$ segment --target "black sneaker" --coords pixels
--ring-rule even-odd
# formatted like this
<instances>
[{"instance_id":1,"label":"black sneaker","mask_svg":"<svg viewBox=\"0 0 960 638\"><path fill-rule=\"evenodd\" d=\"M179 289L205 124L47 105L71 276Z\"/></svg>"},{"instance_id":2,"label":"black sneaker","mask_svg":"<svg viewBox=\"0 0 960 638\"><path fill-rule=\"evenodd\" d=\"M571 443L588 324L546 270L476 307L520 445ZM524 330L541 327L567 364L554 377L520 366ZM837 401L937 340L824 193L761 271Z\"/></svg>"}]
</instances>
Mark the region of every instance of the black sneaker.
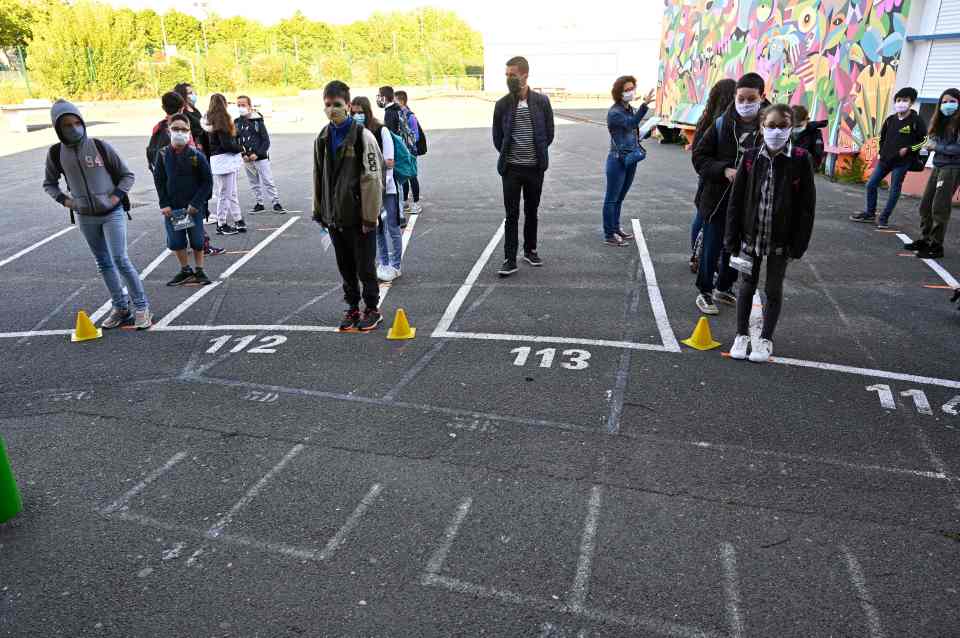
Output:
<instances>
[{"instance_id":1,"label":"black sneaker","mask_svg":"<svg viewBox=\"0 0 960 638\"><path fill-rule=\"evenodd\" d=\"M284 214L287 212L279 202L278 202L273 205L273 209L274 213L279 214Z\"/></svg>"},{"instance_id":2,"label":"black sneaker","mask_svg":"<svg viewBox=\"0 0 960 638\"><path fill-rule=\"evenodd\" d=\"M848 216L851 221L863 223L875 223L877 218L875 214L871 215L863 212Z\"/></svg>"},{"instance_id":3,"label":"black sneaker","mask_svg":"<svg viewBox=\"0 0 960 638\"><path fill-rule=\"evenodd\" d=\"M221 247L216 247L209 245L204 248L204 254L208 256L215 256L222 255L227 251Z\"/></svg>"},{"instance_id":4,"label":"black sneaker","mask_svg":"<svg viewBox=\"0 0 960 638\"><path fill-rule=\"evenodd\" d=\"M203 269L198 267L194 272L193 276L195 281L191 282L203 286L208 285L212 283L205 273Z\"/></svg>"},{"instance_id":5,"label":"black sneaker","mask_svg":"<svg viewBox=\"0 0 960 638\"><path fill-rule=\"evenodd\" d=\"M506 277L513 274L517 272L518 270L517 264L515 259L505 259L501 267L498 271L498 274L502 277Z\"/></svg>"},{"instance_id":6,"label":"black sneaker","mask_svg":"<svg viewBox=\"0 0 960 638\"><path fill-rule=\"evenodd\" d=\"M634 238L634 234L627 232L622 229L619 229L613 233L620 237L623 241L629 240Z\"/></svg>"},{"instance_id":7,"label":"black sneaker","mask_svg":"<svg viewBox=\"0 0 960 638\"><path fill-rule=\"evenodd\" d=\"M928 242L924 239L919 239L905 245L904 248L909 251L916 251L925 250L928 246Z\"/></svg>"},{"instance_id":8,"label":"black sneaker","mask_svg":"<svg viewBox=\"0 0 960 638\"><path fill-rule=\"evenodd\" d=\"M942 246L934 244L931 244L917 252L916 257L923 259L938 259L944 257L944 251Z\"/></svg>"},{"instance_id":9,"label":"black sneaker","mask_svg":"<svg viewBox=\"0 0 960 638\"><path fill-rule=\"evenodd\" d=\"M236 228L237 232L242 233L246 233L247 231L247 227L245 221L241 219L236 222Z\"/></svg>"},{"instance_id":10,"label":"black sneaker","mask_svg":"<svg viewBox=\"0 0 960 638\"><path fill-rule=\"evenodd\" d=\"M239 233L238 229L228 224L220 225L218 223L216 231L218 235L233 235Z\"/></svg>"},{"instance_id":11,"label":"black sneaker","mask_svg":"<svg viewBox=\"0 0 960 638\"><path fill-rule=\"evenodd\" d=\"M353 332L357 330L357 326L361 319L359 308L349 308L344 314L339 326L339 331L344 332Z\"/></svg>"},{"instance_id":12,"label":"black sneaker","mask_svg":"<svg viewBox=\"0 0 960 638\"><path fill-rule=\"evenodd\" d=\"M539 267L543 266L543 261L538 255L536 251L526 251L523 258L530 266Z\"/></svg>"},{"instance_id":13,"label":"black sneaker","mask_svg":"<svg viewBox=\"0 0 960 638\"><path fill-rule=\"evenodd\" d=\"M254 214L262 212L266 209L265 208L262 203L257 203L251 211Z\"/></svg>"},{"instance_id":14,"label":"black sneaker","mask_svg":"<svg viewBox=\"0 0 960 638\"><path fill-rule=\"evenodd\" d=\"M194 281L195 276L194 272L189 265L181 269L166 285L171 287L180 286L186 283L190 283Z\"/></svg>"},{"instance_id":15,"label":"black sneaker","mask_svg":"<svg viewBox=\"0 0 960 638\"><path fill-rule=\"evenodd\" d=\"M382 316L378 309L374 308L366 308L363 313L361 318L355 327L362 332L368 332L377 328L382 321Z\"/></svg>"}]
</instances>

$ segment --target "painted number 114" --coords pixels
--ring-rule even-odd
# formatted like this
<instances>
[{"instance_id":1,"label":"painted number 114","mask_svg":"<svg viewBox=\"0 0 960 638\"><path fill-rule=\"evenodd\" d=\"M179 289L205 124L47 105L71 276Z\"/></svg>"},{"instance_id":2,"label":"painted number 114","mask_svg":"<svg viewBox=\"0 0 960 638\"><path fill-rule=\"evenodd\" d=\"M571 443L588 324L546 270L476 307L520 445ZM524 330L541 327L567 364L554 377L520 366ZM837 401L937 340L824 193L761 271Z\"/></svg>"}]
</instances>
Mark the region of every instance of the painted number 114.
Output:
<instances>
[{"instance_id":1,"label":"painted number 114","mask_svg":"<svg viewBox=\"0 0 960 638\"><path fill-rule=\"evenodd\" d=\"M588 361L591 357L591 353L581 349L568 349L561 352L560 366L566 369L575 370L583 370L590 366ZM539 358L539 368L551 368L557 356L557 348L547 348L532 353ZM532 347L518 347L509 352L516 355L513 365L522 367L526 365L532 351Z\"/></svg>"}]
</instances>

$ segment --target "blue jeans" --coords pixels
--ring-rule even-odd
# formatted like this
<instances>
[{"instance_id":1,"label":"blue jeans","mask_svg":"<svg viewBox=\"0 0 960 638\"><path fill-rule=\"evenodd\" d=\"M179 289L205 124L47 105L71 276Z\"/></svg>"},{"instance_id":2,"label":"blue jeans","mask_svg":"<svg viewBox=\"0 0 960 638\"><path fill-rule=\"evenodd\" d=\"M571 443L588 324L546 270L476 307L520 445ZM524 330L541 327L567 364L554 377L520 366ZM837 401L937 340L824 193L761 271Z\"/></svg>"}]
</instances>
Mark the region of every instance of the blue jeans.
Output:
<instances>
[{"instance_id":1,"label":"blue jeans","mask_svg":"<svg viewBox=\"0 0 960 638\"><path fill-rule=\"evenodd\" d=\"M127 221L123 208L119 207L104 216L77 215L76 219L80 230L87 242L94 256L100 273L111 295L113 308L128 309L130 300L124 292L121 277L125 281L135 309L144 311L148 306L148 301L138 273L127 254Z\"/></svg>"},{"instance_id":2,"label":"blue jeans","mask_svg":"<svg viewBox=\"0 0 960 638\"><path fill-rule=\"evenodd\" d=\"M902 185L909 168L907 164L897 165L890 164L879 158L877 164L866 186L866 213L871 216L876 214L878 195L878 188L882 181L888 174L892 174L887 202L879 220L884 223L888 222L901 194Z\"/></svg>"},{"instance_id":3,"label":"blue jeans","mask_svg":"<svg viewBox=\"0 0 960 638\"><path fill-rule=\"evenodd\" d=\"M696 247L697 238L701 231L704 225L703 218L698 209L695 210L693 221L691 225L691 251L693 251Z\"/></svg>"},{"instance_id":4,"label":"blue jeans","mask_svg":"<svg viewBox=\"0 0 960 638\"><path fill-rule=\"evenodd\" d=\"M703 222L703 244L697 279L697 286L702 294L712 294L715 288L725 292L729 292L737 278L738 271L729 266L730 254L722 248L725 228L725 216L715 214L711 222ZM719 270L719 277L716 276Z\"/></svg>"},{"instance_id":5,"label":"blue jeans","mask_svg":"<svg viewBox=\"0 0 960 638\"><path fill-rule=\"evenodd\" d=\"M382 223L378 225L377 235L378 255L378 260L381 265L385 266L389 265L399 270L401 266L402 252L402 236L400 226L399 198L397 194L383 194L383 209L385 213L382 218Z\"/></svg>"},{"instance_id":6,"label":"blue jeans","mask_svg":"<svg viewBox=\"0 0 960 638\"><path fill-rule=\"evenodd\" d=\"M603 232L605 238L610 238L620 230L620 220L622 205L635 177L637 163L628 168L617 153L610 152L606 161L606 172L607 184L602 215Z\"/></svg>"}]
</instances>

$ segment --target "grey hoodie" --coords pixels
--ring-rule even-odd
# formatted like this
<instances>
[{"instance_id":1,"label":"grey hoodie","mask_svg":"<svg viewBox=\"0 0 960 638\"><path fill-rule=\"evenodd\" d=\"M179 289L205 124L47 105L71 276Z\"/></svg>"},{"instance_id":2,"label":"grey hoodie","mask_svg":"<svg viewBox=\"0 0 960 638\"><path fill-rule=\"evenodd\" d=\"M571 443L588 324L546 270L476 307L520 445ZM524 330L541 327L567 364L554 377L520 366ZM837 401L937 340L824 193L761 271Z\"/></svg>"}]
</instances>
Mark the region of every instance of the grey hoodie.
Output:
<instances>
[{"instance_id":1,"label":"grey hoodie","mask_svg":"<svg viewBox=\"0 0 960 638\"><path fill-rule=\"evenodd\" d=\"M134 175L113 148L107 142L99 141L105 155L102 157L93 138L86 136L76 145L68 145L63 139L59 125L61 118L67 115L73 115L83 120L79 110L71 103L65 100L59 100L51 107L51 120L61 143L53 147L47 158L43 186L46 193L62 205L69 196L74 202L74 210L81 215L105 215L120 205L111 205L110 197L115 196L120 199L130 191L135 179ZM64 194L59 185L60 174L52 155L55 151L60 153L60 162L70 195ZM119 183L115 183L107 166L114 167L114 173L120 177Z\"/></svg>"}]
</instances>

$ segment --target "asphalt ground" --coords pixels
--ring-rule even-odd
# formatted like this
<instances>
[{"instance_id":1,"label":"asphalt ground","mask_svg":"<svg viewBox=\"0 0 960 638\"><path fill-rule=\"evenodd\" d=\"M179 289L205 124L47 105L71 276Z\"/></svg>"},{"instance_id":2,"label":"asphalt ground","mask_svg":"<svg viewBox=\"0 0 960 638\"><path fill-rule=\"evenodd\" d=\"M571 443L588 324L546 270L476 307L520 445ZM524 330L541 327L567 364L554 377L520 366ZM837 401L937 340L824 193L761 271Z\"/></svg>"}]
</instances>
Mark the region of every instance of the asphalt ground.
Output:
<instances>
[{"instance_id":1,"label":"asphalt ground","mask_svg":"<svg viewBox=\"0 0 960 638\"><path fill-rule=\"evenodd\" d=\"M723 348L702 352L679 346L699 318L687 262L695 176L681 148L653 144L624 207L624 223L643 235L624 249L604 246L599 229L607 135L601 127L582 123L559 126L541 208L540 252L546 265L500 280L502 197L488 130L433 130L421 170L425 207L409 234L402 275L382 305L388 318L403 307L418 334L411 340L332 332L343 309L333 251L310 217L310 136L274 136L273 164L285 206L305 213L247 216L250 233L213 240L236 253L208 259L217 287L165 288L176 267L168 256L145 279L159 326L148 332L113 331L96 341L73 345L67 333L79 308L93 314L109 298L77 229L10 260L13 256L68 227L66 214L41 192L44 148L0 159L0 296L0 425L25 502L24 513L0 528L0 636L591 636L960 636L960 376L957 313L932 266L901 253L901 239L845 220L862 202L862 189L818 180L818 218L809 253L789 268L773 364L735 363L721 356L734 337L734 312L727 308L710 323ZM138 174L129 233L132 260L142 270L163 253L163 231L143 159L144 138L111 139ZM940 269L960 274L960 224L954 223ZM914 236L918 201L904 198L893 220ZM241 204L252 204L242 177Z\"/></svg>"}]
</instances>

